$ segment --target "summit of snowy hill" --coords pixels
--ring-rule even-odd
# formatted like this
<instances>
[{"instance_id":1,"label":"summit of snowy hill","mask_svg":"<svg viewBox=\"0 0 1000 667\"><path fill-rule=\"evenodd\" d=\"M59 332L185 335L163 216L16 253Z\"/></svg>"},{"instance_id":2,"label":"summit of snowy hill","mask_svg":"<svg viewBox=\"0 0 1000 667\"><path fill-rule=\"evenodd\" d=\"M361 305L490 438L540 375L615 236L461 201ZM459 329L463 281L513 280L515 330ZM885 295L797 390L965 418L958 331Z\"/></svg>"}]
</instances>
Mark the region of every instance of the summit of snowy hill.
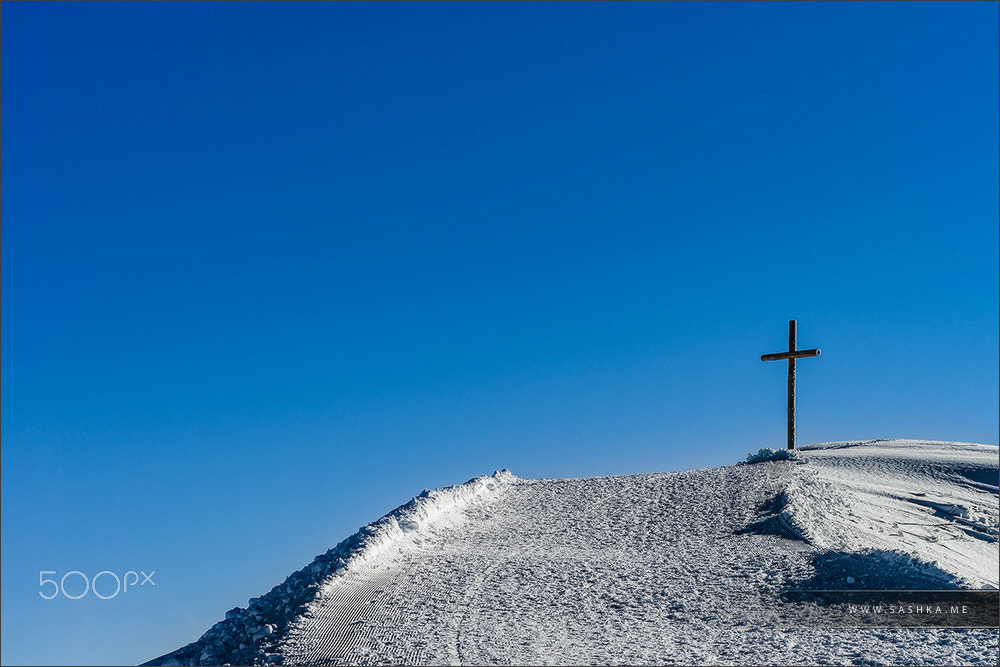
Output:
<instances>
[{"instance_id":1,"label":"summit of snowy hill","mask_svg":"<svg viewBox=\"0 0 1000 667\"><path fill-rule=\"evenodd\" d=\"M427 491L351 536L245 608L234 609L196 641L148 664L996 664L999 631L986 627L846 627L831 622L831 607L790 604L789 591L899 590L948 591L979 595L1000 585L998 448L977 444L903 440L808 445L792 453L764 449L736 465L692 471L573 479L520 479L505 470L441 490ZM813 622L800 613L818 611Z\"/></svg>"}]
</instances>

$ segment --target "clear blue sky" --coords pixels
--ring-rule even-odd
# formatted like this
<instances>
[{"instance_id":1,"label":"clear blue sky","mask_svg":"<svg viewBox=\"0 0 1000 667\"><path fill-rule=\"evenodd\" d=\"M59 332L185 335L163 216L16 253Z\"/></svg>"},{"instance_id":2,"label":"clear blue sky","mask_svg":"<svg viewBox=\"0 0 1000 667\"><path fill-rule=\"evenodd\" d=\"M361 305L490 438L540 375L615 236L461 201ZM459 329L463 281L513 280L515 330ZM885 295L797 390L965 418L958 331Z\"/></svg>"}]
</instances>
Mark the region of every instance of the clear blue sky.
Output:
<instances>
[{"instance_id":1,"label":"clear blue sky","mask_svg":"<svg viewBox=\"0 0 1000 667\"><path fill-rule=\"evenodd\" d=\"M763 446L785 446L785 364L758 359L786 347L788 318L799 319L799 347L821 347L823 356L799 362L799 442L902 437L998 443L998 3L662 4L3 4L2 10L2 655L5 663L137 663L178 647L353 532L426 488L450 485L506 466L520 477L561 477L677 470L731 464ZM155 583L111 599L40 599L39 571L155 571Z\"/></svg>"}]
</instances>

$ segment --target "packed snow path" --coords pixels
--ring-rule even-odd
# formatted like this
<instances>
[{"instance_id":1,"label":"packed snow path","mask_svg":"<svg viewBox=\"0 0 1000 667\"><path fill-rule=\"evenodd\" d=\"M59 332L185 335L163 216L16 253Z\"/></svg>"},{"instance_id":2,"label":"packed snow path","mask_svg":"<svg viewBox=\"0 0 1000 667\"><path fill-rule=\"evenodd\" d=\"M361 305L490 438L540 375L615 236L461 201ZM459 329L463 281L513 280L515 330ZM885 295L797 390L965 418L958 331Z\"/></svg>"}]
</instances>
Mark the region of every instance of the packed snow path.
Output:
<instances>
[{"instance_id":1,"label":"packed snow path","mask_svg":"<svg viewBox=\"0 0 1000 667\"><path fill-rule=\"evenodd\" d=\"M715 661L731 654L722 631L728 610L760 608L761 591L773 591L783 582L774 573L805 569L805 561L795 549L751 535L733 535L732 525L748 525L755 517L755 508L782 486L788 471L779 466L746 467L680 473L564 480L519 480L509 483L498 498L467 510L464 524L431 536L395 557L341 579L312 609L284 646L285 662L370 662L451 664L640 663Z\"/></svg>"},{"instance_id":2,"label":"packed snow path","mask_svg":"<svg viewBox=\"0 0 1000 667\"><path fill-rule=\"evenodd\" d=\"M234 610L199 641L153 662L161 664L262 661L308 664L997 664L997 630L849 629L828 626L790 627L781 621L784 587L931 588L998 586L998 449L979 445L894 441L820 445L797 453L791 461L774 460L785 452L763 453L758 463L684 472L577 479L520 480L506 472L424 495L350 538L244 610Z\"/></svg>"}]
</instances>

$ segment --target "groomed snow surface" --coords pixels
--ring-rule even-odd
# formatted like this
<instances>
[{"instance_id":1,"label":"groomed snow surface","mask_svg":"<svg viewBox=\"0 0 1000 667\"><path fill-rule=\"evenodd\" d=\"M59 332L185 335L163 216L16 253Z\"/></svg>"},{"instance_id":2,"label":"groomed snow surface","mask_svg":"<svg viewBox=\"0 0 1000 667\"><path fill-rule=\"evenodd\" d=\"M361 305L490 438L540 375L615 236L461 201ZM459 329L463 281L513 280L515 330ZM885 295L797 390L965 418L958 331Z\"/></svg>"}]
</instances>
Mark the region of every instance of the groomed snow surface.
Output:
<instances>
[{"instance_id":1,"label":"groomed snow surface","mask_svg":"<svg viewBox=\"0 0 1000 667\"><path fill-rule=\"evenodd\" d=\"M683 472L572 479L519 480L506 470L453 487L427 492L356 533L244 609L234 609L197 641L147 664L847 664L998 664L997 629L850 628L786 622L783 589L910 589L997 588L1000 584L998 448L978 444L893 440L813 445L791 453L764 449L738 465Z\"/></svg>"}]
</instances>

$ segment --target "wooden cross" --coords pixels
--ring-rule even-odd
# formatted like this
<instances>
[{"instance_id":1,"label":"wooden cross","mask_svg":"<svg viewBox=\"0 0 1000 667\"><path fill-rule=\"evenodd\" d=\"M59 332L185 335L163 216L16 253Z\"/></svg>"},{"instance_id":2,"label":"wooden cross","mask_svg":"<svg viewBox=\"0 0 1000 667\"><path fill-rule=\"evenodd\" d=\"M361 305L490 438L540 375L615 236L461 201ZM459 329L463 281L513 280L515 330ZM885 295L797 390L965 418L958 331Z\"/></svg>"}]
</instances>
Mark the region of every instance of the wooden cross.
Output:
<instances>
[{"instance_id":1,"label":"wooden cross","mask_svg":"<svg viewBox=\"0 0 1000 667\"><path fill-rule=\"evenodd\" d=\"M820 349L796 350L796 320L789 320L789 339L788 352L761 355L761 361L788 360L787 419L787 449L792 450L795 446L795 391L796 359L801 358L818 356L822 353Z\"/></svg>"}]
</instances>

